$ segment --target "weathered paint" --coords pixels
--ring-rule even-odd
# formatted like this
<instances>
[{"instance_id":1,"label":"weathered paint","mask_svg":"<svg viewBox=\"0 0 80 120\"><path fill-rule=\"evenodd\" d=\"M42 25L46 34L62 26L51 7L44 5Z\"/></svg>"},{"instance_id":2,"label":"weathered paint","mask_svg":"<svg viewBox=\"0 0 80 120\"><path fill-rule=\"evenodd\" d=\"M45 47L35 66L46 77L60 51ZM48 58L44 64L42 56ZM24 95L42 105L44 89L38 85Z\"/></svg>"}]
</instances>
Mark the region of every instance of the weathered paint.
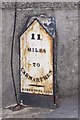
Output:
<instances>
[{"instance_id":1,"label":"weathered paint","mask_svg":"<svg viewBox=\"0 0 80 120\"><path fill-rule=\"evenodd\" d=\"M42 94L49 95L53 95L53 39L49 34L43 27L40 22L36 19L30 24L30 25L25 32L21 35L20 40L20 51L21 55L20 57L21 69L20 73L21 71L21 92L28 93ZM32 38L32 34L34 34L33 36ZM39 34L39 39L38 37Z\"/></svg>"}]
</instances>

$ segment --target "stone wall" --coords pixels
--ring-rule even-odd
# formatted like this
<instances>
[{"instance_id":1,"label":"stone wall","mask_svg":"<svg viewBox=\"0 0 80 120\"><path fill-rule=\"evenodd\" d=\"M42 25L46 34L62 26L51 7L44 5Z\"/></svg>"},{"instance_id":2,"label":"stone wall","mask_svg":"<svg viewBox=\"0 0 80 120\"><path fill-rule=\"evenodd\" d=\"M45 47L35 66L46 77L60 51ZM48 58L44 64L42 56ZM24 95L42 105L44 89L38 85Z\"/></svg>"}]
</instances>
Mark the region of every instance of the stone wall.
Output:
<instances>
[{"instance_id":1,"label":"stone wall","mask_svg":"<svg viewBox=\"0 0 80 120\"><path fill-rule=\"evenodd\" d=\"M61 97L63 96L72 95L76 93L77 93L78 89L78 8L77 3L73 2L55 2L51 3L49 2L43 3L39 2L41 3L18 3L17 6L17 19L16 30L14 46L14 70L15 80L17 91L18 94L19 92L18 93L19 87L19 74L18 76L19 71L19 67L18 63L19 58L18 54L19 50L19 35L22 30L23 29L26 22L28 16L34 16L42 14L44 14L48 16L54 16L56 20L56 27L58 44L57 55L57 77L60 95ZM14 22L14 2L9 3L4 2L3 4L2 2L2 93L3 107L11 104L15 103L15 99L13 85L12 81L10 63L11 65L11 46L13 30Z\"/></svg>"}]
</instances>

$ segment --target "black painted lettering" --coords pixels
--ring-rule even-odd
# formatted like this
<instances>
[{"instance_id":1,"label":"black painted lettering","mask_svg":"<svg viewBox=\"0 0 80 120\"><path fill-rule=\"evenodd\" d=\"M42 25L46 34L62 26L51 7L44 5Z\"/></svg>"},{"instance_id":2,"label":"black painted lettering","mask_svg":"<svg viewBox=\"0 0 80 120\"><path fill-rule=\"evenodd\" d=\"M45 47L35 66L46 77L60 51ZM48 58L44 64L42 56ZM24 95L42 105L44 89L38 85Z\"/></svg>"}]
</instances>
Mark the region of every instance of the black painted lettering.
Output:
<instances>
[{"instance_id":1,"label":"black painted lettering","mask_svg":"<svg viewBox=\"0 0 80 120\"><path fill-rule=\"evenodd\" d=\"M29 76L29 79L32 80L32 78L33 77Z\"/></svg>"},{"instance_id":2,"label":"black painted lettering","mask_svg":"<svg viewBox=\"0 0 80 120\"><path fill-rule=\"evenodd\" d=\"M34 52L34 48L32 48L32 52Z\"/></svg>"},{"instance_id":3,"label":"black painted lettering","mask_svg":"<svg viewBox=\"0 0 80 120\"><path fill-rule=\"evenodd\" d=\"M28 73L27 73L25 75L28 79Z\"/></svg>"},{"instance_id":4,"label":"black painted lettering","mask_svg":"<svg viewBox=\"0 0 80 120\"><path fill-rule=\"evenodd\" d=\"M34 34L33 32L31 40L32 39L36 39L34 38Z\"/></svg>"},{"instance_id":5,"label":"black painted lettering","mask_svg":"<svg viewBox=\"0 0 80 120\"><path fill-rule=\"evenodd\" d=\"M39 78L36 78L36 82L39 82Z\"/></svg>"},{"instance_id":6,"label":"black painted lettering","mask_svg":"<svg viewBox=\"0 0 80 120\"><path fill-rule=\"evenodd\" d=\"M25 76L25 71L23 73Z\"/></svg>"},{"instance_id":7,"label":"black painted lettering","mask_svg":"<svg viewBox=\"0 0 80 120\"><path fill-rule=\"evenodd\" d=\"M25 69L21 68L22 73L25 71L23 70Z\"/></svg>"},{"instance_id":8,"label":"black painted lettering","mask_svg":"<svg viewBox=\"0 0 80 120\"><path fill-rule=\"evenodd\" d=\"M42 82L42 77L40 77L40 81Z\"/></svg>"},{"instance_id":9,"label":"black painted lettering","mask_svg":"<svg viewBox=\"0 0 80 120\"><path fill-rule=\"evenodd\" d=\"M45 75L49 78L50 76L49 72L48 74Z\"/></svg>"},{"instance_id":10,"label":"black painted lettering","mask_svg":"<svg viewBox=\"0 0 80 120\"><path fill-rule=\"evenodd\" d=\"M33 63L34 68L36 64L37 63Z\"/></svg>"},{"instance_id":11,"label":"black painted lettering","mask_svg":"<svg viewBox=\"0 0 80 120\"><path fill-rule=\"evenodd\" d=\"M48 79L47 78L46 74L44 77L44 80Z\"/></svg>"},{"instance_id":12,"label":"black painted lettering","mask_svg":"<svg viewBox=\"0 0 80 120\"><path fill-rule=\"evenodd\" d=\"M33 79L34 83L36 81L34 77Z\"/></svg>"},{"instance_id":13,"label":"black painted lettering","mask_svg":"<svg viewBox=\"0 0 80 120\"><path fill-rule=\"evenodd\" d=\"M52 73L51 69L49 72L50 73Z\"/></svg>"},{"instance_id":14,"label":"black painted lettering","mask_svg":"<svg viewBox=\"0 0 80 120\"><path fill-rule=\"evenodd\" d=\"M39 49L39 52L42 53L42 49Z\"/></svg>"},{"instance_id":15,"label":"black painted lettering","mask_svg":"<svg viewBox=\"0 0 80 120\"><path fill-rule=\"evenodd\" d=\"M41 40L40 35L41 34L37 34L38 37L37 40Z\"/></svg>"},{"instance_id":16,"label":"black painted lettering","mask_svg":"<svg viewBox=\"0 0 80 120\"><path fill-rule=\"evenodd\" d=\"M43 49L43 53L46 53L46 51L47 50Z\"/></svg>"},{"instance_id":17,"label":"black painted lettering","mask_svg":"<svg viewBox=\"0 0 80 120\"><path fill-rule=\"evenodd\" d=\"M37 48L35 48L35 52L38 52Z\"/></svg>"},{"instance_id":18,"label":"black painted lettering","mask_svg":"<svg viewBox=\"0 0 80 120\"><path fill-rule=\"evenodd\" d=\"M40 67L40 63L37 63L37 67Z\"/></svg>"},{"instance_id":19,"label":"black painted lettering","mask_svg":"<svg viewBox=\"0 0 80 120\"><path fill-rule=\"evenodd\" d=\"M28 51L31 52L31 48L27 48Z\"/></svg>"}]
</instances>

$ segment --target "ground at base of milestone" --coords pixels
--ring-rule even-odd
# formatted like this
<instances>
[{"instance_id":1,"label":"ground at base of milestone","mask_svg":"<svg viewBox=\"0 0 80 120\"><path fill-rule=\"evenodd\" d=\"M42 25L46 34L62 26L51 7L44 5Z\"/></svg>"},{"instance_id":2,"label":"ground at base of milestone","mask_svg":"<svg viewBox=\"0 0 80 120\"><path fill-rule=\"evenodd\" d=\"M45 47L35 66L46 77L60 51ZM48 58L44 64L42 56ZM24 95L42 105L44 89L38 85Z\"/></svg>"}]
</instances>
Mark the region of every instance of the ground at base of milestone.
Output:
<instances>
[{"instance_id":1,"label":"ground at base of milestone","mask_svg":"<svg viewBox=\"0 0 80 120\"><path fill-rule=\"evenodd\" d=\"M49 109L34 107L26 107L22 110L13 112L11 110L7 109L3 109L2 112L3 110L2 114L2 118L78 118L78 96L77 94L69 97L65 97L61 99L60 100L60 106L58 108L54 109Z\"/></svg>"}]
</instances>

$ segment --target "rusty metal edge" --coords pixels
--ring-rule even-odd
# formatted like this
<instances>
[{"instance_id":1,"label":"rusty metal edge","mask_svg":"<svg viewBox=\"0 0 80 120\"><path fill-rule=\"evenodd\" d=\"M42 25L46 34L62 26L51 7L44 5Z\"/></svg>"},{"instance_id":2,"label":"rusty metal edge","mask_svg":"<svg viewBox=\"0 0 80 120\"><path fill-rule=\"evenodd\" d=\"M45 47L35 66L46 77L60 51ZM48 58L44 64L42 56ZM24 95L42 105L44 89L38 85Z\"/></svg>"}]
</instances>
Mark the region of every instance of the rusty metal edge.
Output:
<instances>
[{"instance_id":1,"label":"rusty metal edge","mask_svg":"<svg viewBox=\"0 0 80 120\"><path fill-rule=\"evenodd\" d=\"M33 24L36 19L37 21L42 27L45 31L47 33L48 33L49 36L54 39L53 36L50 35L50 34L40 22L36 17L29 25L26 29L25 31L27 31L28 28ZM20 35L22 36L22 35L24 32Z\"/></svg>"}]
</instances>

